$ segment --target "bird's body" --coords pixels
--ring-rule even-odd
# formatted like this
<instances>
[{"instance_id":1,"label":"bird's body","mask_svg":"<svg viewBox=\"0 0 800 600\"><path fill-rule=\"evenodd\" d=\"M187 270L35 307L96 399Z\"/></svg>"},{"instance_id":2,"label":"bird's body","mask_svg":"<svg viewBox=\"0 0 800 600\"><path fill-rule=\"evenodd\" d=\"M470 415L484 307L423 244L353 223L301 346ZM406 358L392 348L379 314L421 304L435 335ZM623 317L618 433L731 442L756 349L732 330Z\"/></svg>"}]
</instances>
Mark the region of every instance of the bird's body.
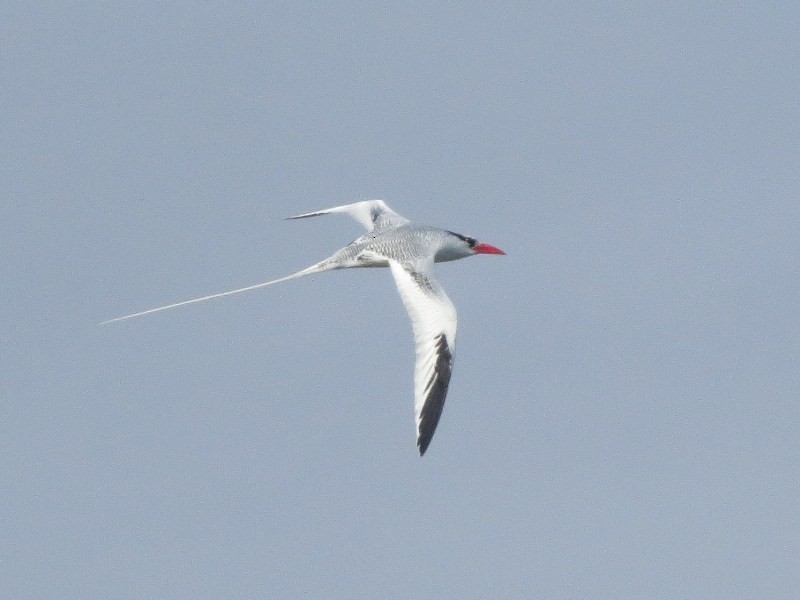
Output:
<instances>
[{"instance_id":1,"label":"bird's body","mask_svg":"<svg viewBox=\"0 0 800 600\"><path fill-rule=\"evenodd\" d=\"M442 229L426 226L404 225L389 230L368 232L338 251L323 262L332 269L351 268L388 267L391 260L402 262L411 261L430 254L433 248L433 262L443 262L455 260L472 255L463 252L458 242L462 241L457 235ZM455 236L456 240L451 239Z\"/></svg>"},{"instance_id":2,"label":"bird's body","mask_svg":"<svg viewBox=\"0 0 800 600\"><path fill-rule=\"evenodd\" d=\"M415 390L415 411L417 427L417 443L421 456L426 451L440 418L451 376L456 339L457 319L455 308L434 276L433 263L455 260L476 254L505 254L500 250L487 244L478 243L475 239L435 227L415 225L393 211L382 200L369 200L295 216L288 219L298 219L333 213L346 213L367 228L366 233L325 260L286 277L252 286L173 304L109 320L105 324L210 299L234 294L325 271L348 268L389 267L412 322L416 347Z\"/></svg>"}]
</instances>

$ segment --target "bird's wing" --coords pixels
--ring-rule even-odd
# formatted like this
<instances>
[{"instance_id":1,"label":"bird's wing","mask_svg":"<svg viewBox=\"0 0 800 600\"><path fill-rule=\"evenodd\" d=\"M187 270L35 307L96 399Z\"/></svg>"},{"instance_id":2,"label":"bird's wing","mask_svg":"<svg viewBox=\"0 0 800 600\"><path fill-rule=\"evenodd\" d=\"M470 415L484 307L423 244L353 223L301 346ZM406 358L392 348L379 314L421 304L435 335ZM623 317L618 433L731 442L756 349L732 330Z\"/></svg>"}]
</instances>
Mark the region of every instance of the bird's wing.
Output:
<instances>
[{"instance_id":1,"label":"bird's wing","mask_svg":"<svg viewBox=\"0 0 800 600\"><path fill-rule=\"evenodd\" d=\"M365 227L368 232L375 230L385 230L398 227L410 221L389 208L383 200L368 200L340 206L289 217L286 219L299 219L333 213L343 213L348 215Z\"/></svg>"},{"instance_id":2,"label":"bird's wing","mask_svg":"<svg viewBox=\"0 0 800 600\"><path fill-rule=\"evenodd\" d=\"M417 443L420 455L424 454L433 436L442 412L452 372L457 328L457 316L455 308L434 275L432 257L413 263L390 260L389 264L399 292L411 319L414 333L416 350L415 377L415 411L417 431Z\"/></svg>"}]
</instances>

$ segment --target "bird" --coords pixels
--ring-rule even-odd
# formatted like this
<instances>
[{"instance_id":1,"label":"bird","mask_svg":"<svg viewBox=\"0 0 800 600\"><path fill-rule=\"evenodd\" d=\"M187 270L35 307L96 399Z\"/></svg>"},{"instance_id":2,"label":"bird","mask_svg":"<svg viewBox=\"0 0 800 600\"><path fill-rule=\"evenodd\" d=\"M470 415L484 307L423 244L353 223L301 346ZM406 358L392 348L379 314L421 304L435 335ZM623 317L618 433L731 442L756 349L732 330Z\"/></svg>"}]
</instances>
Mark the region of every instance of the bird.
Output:
<instances>
[{"instance_id":1,"label":"bird","mask_svg":"<svg viewBox=\"0 0 800 600\"><path fill-rule=\"evenodd\" d=\"M346 214L366 229L366 233L322 261L285 277L237 289L183 301L111 319L100 323L104 325L208 300L233 295L310 275L339 269L389 267L412 324L416 354L414 376L414 407L418 453L422 457L428 448L441 417L453 369L457 329L457 310L434 275L434 263L452 261L479 254L506 255L504 251L490 244L478 242L475 238L432 226L417 225L395 212L382 200L366 200L289 217L289 221L331 214Z\"/></svg>"}]
</instances>

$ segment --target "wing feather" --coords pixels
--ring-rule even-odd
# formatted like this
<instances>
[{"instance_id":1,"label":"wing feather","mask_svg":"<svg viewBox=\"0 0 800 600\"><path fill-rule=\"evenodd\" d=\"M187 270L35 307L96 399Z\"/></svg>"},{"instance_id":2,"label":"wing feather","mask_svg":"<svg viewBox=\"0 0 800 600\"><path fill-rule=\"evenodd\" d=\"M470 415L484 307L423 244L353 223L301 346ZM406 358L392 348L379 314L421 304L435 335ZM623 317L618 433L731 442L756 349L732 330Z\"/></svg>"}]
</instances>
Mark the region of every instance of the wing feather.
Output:
<instances>
[{"instance_id":1,"label":"wing feather","mask_svg":"<svg viewBox=\"0 0 800 600\"><path fill-rule=\"evenodd\" d=\"M289 217L288 219L298 219L334 213L343 213L348 215L366 228L368 232L375 230L387 230L410 222L387 206L383 200L367 200L347 205L339 206Z\"/></svg>"},{"instance_id":2,"label":"wing feather","mask_svg":"<svg viewBox=\"0 0 800 600\"><path fill-rule=\"evenodd\" d=\"M416 352L415 375L415 413L417 429L417 444L421 456L425 453L438 424L443 408L452 372L457 329L457 314L454 306L434 276L432 257L414 264L390 260L389 262L397 287L411 320L414 332Z\"/></svg>"}]
</instances>

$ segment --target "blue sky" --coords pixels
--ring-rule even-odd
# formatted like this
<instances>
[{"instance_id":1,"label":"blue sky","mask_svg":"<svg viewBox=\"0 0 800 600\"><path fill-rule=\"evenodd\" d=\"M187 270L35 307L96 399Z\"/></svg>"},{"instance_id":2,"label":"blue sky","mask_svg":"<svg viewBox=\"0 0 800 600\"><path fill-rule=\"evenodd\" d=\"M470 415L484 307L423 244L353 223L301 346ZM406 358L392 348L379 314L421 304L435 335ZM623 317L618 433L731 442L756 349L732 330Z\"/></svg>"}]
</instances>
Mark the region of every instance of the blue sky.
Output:
<instances>
[{"instance_id":1,"label":"blue sky","mask_svg":"<svg viewBox=\"0 0 800 600\"><path fill-rule=\"evenodd\" d=\"M0 114L3 215L0 227L7 309L2 314L0 456L7 481L0 494L0 587L8 598L354 598L794 598L800 585L798 349L800 140L799 9L784 3L403 4L217 3L60 4L11 2L0 18ZM459 313L459 346L448 400L436 437L421 460L414 443L412 331L388 270L337 272L101 328L98 322L123 314L279 277L314 263L361 234L358 225L339 215L288 223L283 216L378 197L407 218L477 237L509 252L436 267Z\"/></svg>"}]
</instances>

